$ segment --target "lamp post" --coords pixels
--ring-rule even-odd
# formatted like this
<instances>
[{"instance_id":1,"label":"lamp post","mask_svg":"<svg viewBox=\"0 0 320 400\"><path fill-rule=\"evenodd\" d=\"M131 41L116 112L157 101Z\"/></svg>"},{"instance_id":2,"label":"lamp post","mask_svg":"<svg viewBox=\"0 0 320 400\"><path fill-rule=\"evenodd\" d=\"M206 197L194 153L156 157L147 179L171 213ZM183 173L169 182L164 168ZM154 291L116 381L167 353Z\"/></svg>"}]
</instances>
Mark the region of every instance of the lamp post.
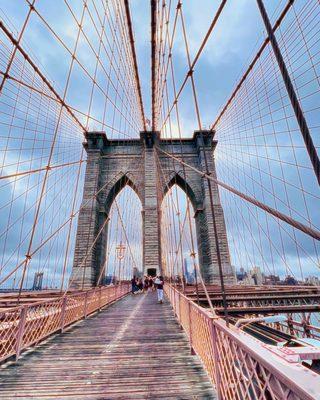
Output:
<instances>
[{"instance_id":1,"label":"lamp post","mask_svg":"<svg viewBox=\"0 0 320 400\"><path fill-rule=\"evenodd\" d=\"M121 243L117 246L116 247L116 255L119 261L119 269L118 271L119 283L121 283L120 275L121 267L121 262L124 257L125 253L126 246L122 244L122 241L119 242Z\"/></svg>"}]
</instances>

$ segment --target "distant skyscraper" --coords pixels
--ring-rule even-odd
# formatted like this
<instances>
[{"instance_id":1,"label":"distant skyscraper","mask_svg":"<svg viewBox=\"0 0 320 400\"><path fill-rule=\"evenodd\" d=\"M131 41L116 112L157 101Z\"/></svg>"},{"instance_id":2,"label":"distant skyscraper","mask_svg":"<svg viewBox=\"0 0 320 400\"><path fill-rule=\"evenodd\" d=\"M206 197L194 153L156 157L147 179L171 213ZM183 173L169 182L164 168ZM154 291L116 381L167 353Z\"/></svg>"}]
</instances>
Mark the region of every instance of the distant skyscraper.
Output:
<instances>
[{"instance_id":1,"label":"distant skyscraper","mask_svg":"<svg viewBox=\"0 0 320 400\"><path fill-rule=\"evenodd\" d=\"M43 276L43 272L36 272L34 276L34 281L33 283L32 290L41 290L42 288Z\"/></svg>"}]
</instances>

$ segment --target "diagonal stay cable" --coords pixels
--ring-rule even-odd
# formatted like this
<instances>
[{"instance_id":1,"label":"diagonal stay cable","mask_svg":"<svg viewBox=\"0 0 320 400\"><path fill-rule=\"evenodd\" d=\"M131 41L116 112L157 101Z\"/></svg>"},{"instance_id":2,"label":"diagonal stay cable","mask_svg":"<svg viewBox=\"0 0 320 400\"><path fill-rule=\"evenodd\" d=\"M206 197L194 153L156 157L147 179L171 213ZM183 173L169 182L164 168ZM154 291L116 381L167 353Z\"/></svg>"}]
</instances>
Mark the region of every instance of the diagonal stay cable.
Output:
<instances>
[{"instance_id":1,"label":"diagonal stay cable","mask_svg":"<svg viewBox=\"0 0 320 400\"><path fill-rule=\"evenodd\" d=\"M224 114L241 87L262 54L264 50L270 41L269 37L267 37L259 49L253 60L250 64L246 71L243 75L236 87L227 101L225 105L216 119L212 124L210 129L213 131L216 127L220 120ZM290 9L294 2L294 0L289 0L273 27L273 32L275 32L280 26L287 13Z\"/></svg>"},{"instance_id":2,"label":"diagonal stay cable","mask_svg":"<svg viewBox=\"0 0 320 400\"><path fill-rule=\"evenodd\" d=\"M275 36L267 13L262 0L257 0L258 6L267 31L271 46L272 46L273 52L278 64L292 107L298 124L312 165L319 184L320 186L320 160L315 146L305 117L297 94L290 76L277 40Z\"/></svg>"},{"instance_id":3,"label":"diagonal stay cable","mask_svg":"<svg viewBox=\"0 0 320 400\"><path fill-rule=\"evenodd\" d=\"M65 101L58 93L54 88L52 85L30 58L26 51L24 50L20 44L18 44L16 40L9 30L8 30L1 20L0 23L0 28L10 40L12 43L16 43L17 50L21 53L23 57L27 60L29 64L40 77L50 90L57 98L59 102L67 111L81 128L84 132L86 131L85 127L76 116Z\"/></svg>"},{"instance_id":4,"label":"diagonal stay cable","mask_svg":"<svg viewBox=\"0 0 320 400\"><path fill-rule=\"evenodd\" d=\"M70 221L71 220L77 216L83 208L84 208L97 196L113 181L114 177L113 178L106 182L90 197L85 201L84 201L78 209L72 214L52 233L43 241L27 256L17 265L15 266L13 270L8 273L0 282L0 286L2 284L20 268L29 257L33 257L33 255L37 253L45 244L65 227Z\"/></svg>"},{"instance_id":5,"label":"diagonal stay cable","mask_svg":"<svg viewBox=\"0 0 320 400\"><path fill-rule=\"evenodd\" d=\"M252 197L247 195L209 175L190 165L185 162L179 158L163 150L157 146L157 150L169 157L177 161L181 164L191 169L206 178L214 182L218 185L223 188L256 206L297 229L312 237L317 240L320 240L320 231L311 228L307 226L279 211L259 201Z\"/></svg>"},{"instance_id":6,"label":"diagonal stay cable","mask_svg":"<svg viewBox=\"0 0 320 400\"><path fill-rule=\"evenodd\" d=\"M81 164L87 160L81 159L73 162L71 162L65 163L57 165L47 165L47 166L36 169L20 172L13 174L6 175L2 176L0 176L0 180L7 179L20 176L28 175L39 172L43 171L56 169L58 168L67 167L73 165Z\"/></svg>"}]
</instances>

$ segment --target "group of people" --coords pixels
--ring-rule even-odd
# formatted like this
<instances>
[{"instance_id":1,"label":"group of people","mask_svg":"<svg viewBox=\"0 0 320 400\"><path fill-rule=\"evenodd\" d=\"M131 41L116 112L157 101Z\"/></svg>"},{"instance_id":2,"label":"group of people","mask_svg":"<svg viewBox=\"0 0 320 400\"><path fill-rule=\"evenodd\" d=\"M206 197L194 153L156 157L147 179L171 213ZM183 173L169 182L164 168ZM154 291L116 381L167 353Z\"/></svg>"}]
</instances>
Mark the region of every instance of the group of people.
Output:
<instances>
[{"instance_id":1,"label":"group of people","mask_svg":"<svg viewBox=\"0 0 320 400\"><path fill-rule=\"evenodd\" d=\"M162 276L158 276L154 277L150 276L146 276L142 279L135 276L132 277L131 284L132 288L131 290L132 294L147 293L148 291L152 291L157 290L157 295L158 301L159 303L163 303L163 292L164 280Z\"/></svg>"}]
</instances>

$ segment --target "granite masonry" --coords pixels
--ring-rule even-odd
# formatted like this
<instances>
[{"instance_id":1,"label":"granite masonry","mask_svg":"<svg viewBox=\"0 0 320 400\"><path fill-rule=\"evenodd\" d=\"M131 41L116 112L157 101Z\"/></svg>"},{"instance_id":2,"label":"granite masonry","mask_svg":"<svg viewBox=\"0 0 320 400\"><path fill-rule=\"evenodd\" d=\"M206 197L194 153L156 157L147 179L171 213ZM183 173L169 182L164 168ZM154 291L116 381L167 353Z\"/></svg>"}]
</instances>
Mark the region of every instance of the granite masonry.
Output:
<instances>
[{"instance_id":1,"label":"granite masonry","mask_svg":"<svg viewBox=\"0 0 320 400\"><path fill-rule=\"evenodd\" d=\"M163 153L160 149L175 156L190 165L215 177L214 149L217 143L214 139L214 131L196 131L191 139L159 139L158 132L140 132L140 139L116 140L109 140L104 132L87 132L84 145L87 153L87 160L82 207L79 215L71 283L72 288L85 287L90 287L96 284L105 260L108 226L108 216L114 199L125 185L129 185L137 194L142 204L143 232L143 272L150 268L154 268L161 273L161 243L160 239L161 217L161 202L168 190L175 184L179 185L187 194L194 208L197 237L199 263L204 279L208 283L219 283L219 276L213 219L210 198L210 189L206 178ZM221 205L217 185L211 180L211 189L225 283L234 283L234 277L231 266L223 211ZM94 239L101 230L98 240Z\"/></svg>"}]
</instances>

